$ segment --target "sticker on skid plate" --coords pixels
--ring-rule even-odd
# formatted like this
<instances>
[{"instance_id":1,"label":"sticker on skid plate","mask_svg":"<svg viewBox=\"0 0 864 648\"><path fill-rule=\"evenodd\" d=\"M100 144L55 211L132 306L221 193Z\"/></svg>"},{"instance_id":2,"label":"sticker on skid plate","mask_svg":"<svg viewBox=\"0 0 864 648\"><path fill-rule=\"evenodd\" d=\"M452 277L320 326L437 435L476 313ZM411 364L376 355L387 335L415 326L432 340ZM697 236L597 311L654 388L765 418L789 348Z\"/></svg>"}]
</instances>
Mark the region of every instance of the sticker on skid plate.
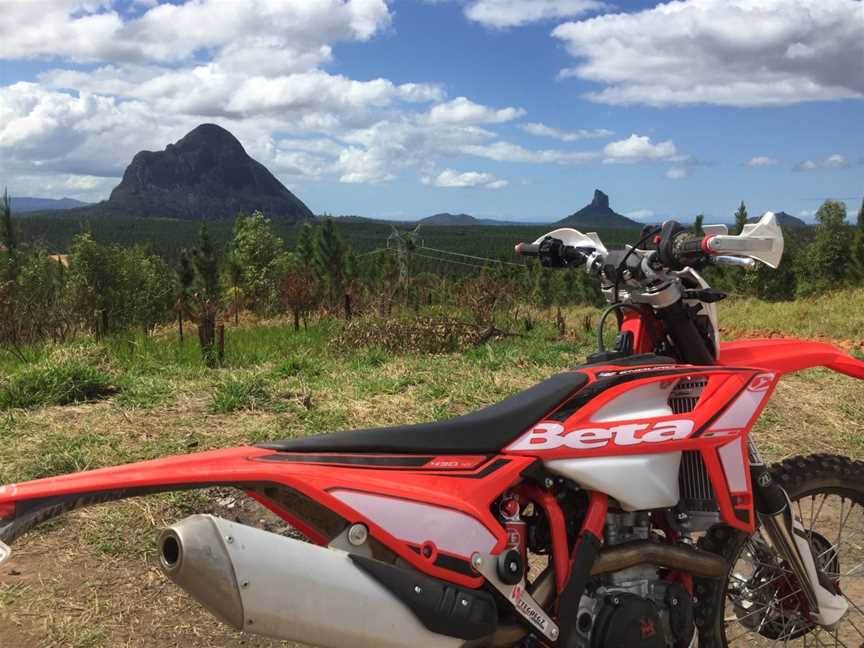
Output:
<instances>
[{"instance_id":1,"label":"sticker on skid plate","mask_svg":"<svg viewBox=\"0 0 864 648\"><path fill-rule=\"evenodd\" d=\"M0 566L11 556L11 549L0 540Z\"/></svg>"}]
</instances>

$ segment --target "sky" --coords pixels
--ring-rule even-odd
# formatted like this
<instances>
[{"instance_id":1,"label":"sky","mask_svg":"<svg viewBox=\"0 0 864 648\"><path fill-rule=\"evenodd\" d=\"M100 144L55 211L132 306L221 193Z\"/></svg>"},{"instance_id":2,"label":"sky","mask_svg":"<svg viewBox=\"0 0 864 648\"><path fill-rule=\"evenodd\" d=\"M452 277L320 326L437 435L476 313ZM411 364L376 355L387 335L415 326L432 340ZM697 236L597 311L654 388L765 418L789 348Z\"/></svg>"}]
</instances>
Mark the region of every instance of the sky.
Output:
<instances>
[{"instance_id":1,"label":"sky","mask_svg":"<svg viewBox=\"0 0 864 648\"><path fill-rule=\"evenodd\" d=\"M200 123L218 123L234 133L248 150L317 213L413 219L444 211L511 220L546 222L564 217L589 202L596 187L610 195L612 209L646 223L672 217L686 222L703 212L707 222L727 222L742 199L751 214L783 210L810 221L824 198L844 200L853 219L864 196L864 3L860 0L681 0L669 3L587 0L4 0L0 50L0 181L13 195L105 200L138 150L161 150Z\"/></svg>"}]
</instances>

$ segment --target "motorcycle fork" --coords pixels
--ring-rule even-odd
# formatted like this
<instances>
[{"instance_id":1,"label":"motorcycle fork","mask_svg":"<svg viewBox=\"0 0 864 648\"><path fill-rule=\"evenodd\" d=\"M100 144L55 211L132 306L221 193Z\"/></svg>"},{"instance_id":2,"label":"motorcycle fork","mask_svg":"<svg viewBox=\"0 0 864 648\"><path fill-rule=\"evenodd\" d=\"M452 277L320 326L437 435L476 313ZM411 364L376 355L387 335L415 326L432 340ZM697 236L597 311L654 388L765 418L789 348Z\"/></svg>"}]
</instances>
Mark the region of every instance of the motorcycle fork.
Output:
<instances>
[{"instance_id":1,"label":"motorcycle fork","mask_svg":"<svg viewBox=\"0 0 864 648\"><path fill-rule=\"evenodd\" d=\"M775 548L791 569L807 602L811 619L818 624L829 628L837 623L846 613L848 605L844 597L834 593L834 587L816 563L809 537L800 522L795 517L789 496L783 488L774 481L768 468L761 461L751 445L751 475L754 492L755 507L761 523Z\"/></svg>"}]
</instances>

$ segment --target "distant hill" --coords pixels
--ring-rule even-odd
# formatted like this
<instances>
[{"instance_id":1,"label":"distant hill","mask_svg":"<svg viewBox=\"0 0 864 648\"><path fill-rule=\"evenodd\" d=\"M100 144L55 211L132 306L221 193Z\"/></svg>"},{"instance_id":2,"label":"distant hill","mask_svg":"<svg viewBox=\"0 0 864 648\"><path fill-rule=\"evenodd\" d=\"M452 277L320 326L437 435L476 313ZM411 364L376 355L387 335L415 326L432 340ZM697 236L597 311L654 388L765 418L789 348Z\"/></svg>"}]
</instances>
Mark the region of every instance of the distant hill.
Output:
<instances>
[{"instance_id":1,"label":"distant hill","mask_svg":"<svg viewBox=\"0 0 864 648\"><path fill-rule=\"evenodd\" d=\"M641 228L643 225L612 210L609 205L609 196L596 188L591 203L554 224L559 225L585 229L590 228Z\"/></svg>"},{"instance_id":2,"label":"distant hill","mask_svg":"<svg viewBox=\"0 0 864 648\"><path fill-rule=\"evenodd\" d=\"M419 220L418 223L422 225L433 226L467 226L480 224L479 220L468 214L463 214L439 213Z\"/></svg>"},{"instance_id":3,"label":"distant hill","mask_svg":"<svg viewBox=\"0 0 864 648\"><path fill-rule=\"evenodd\" d=\"M271 219L293 223L315 218L309 208L274 177L267 168L249 156L239 141L227 130L214 124L201 124L162 152L142 151L136 154L124 174L122 181L112 192L108 200L90 206L76 208L65 213L79 218L94 217L150 217L196 220L233 219L239 211L252 212L259 209Z\"/></svg>"},{"instance_id":4,"label":"distant hill","mask_svg":"<svg viewBox=\"0 0 864 648\"><path fill-rule=\"evenodd\" d=\"M30 197L11 197L11 207L14 213L22 213L40 211L52 211L86 206L88 203L69 198L54 199L50 198Z\"/></svg>"},{"instance_id":5,"label":"distant hill","mask_svg":"<svg viewBox=\"0 0 864 648\"><path fill-rule=\"evenodd\" d=\"M774 212L778 224L782 227L796 228L797 227L806 227L810 226L806 222L799 218L791 215L783 211ZM747 223L757 223L760 217L755 217L748 219Z\"/></svg>"}]
</instances>

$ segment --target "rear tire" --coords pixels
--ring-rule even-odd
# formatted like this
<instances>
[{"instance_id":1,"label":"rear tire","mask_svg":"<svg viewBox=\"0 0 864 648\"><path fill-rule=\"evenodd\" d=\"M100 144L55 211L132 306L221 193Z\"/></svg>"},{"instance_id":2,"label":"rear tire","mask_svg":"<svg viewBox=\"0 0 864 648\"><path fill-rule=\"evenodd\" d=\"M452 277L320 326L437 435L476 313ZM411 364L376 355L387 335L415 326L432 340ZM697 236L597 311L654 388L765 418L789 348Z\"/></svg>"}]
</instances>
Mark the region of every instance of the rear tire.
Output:
<instances>
[{"instance_id":1,"label":"rear tire","mask_svg":"<svg viewBox=\"0 0 864 648\"><path fill-rule=\"evenodd\" d=\"M836 574L839 587L850 603L848 615L838 624L836 634L812 625L800 611L796 590L792 590L781 566L774 562L776 554L758 531L751 535L723 526L714 526L699 542L699 547L724 557L731 567L725 579L695 579L696 618L701 648L755 648L759 646L831 646L857 648L864 645L864 463L840 456L819 454L791 458L771 467L772 476L788 493L795 513L810 533L816 557L827 573Z\"/></svg>"}]
</instances>

